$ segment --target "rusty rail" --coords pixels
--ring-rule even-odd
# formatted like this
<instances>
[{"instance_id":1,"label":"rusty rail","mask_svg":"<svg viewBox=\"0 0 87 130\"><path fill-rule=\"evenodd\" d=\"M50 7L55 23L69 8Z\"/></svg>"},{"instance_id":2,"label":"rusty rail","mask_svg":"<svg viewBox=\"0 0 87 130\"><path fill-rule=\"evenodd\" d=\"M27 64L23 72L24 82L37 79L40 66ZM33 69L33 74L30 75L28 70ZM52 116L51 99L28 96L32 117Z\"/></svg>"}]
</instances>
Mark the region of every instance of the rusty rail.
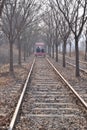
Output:
<instances>
[{"instance_id":1,"label":"rusty rail","mask_svg":"<svg viewBox=\"0 0 87 130\"><path fill-rule=\"evenodd\" d=\"M60 77L62 80L68 87L79 100L83 106L87 109L87 104L81 97L75 90L66 80L65 78L64 80L64 78L58 71L54 66L49 60L50 59L46 58L48 62L52 67L55 71Z\"/></svg>"},{"instance_id":2,"label":"rusty rail","mask_svg":"<svg viewBox=\"0 0 87 130\"><path fill-rule=\"evenodd\" d=\"M15 124L19 111L20 107L22 103L23 98L26 90L27 86L28 83L33 69L35 61L35 59L34 59L30 70L25 83L24 86L23 90L18 101L18 104L17 105L14 113L10 124L8 130L13 130Z\"/></svg>"}]
</instances>

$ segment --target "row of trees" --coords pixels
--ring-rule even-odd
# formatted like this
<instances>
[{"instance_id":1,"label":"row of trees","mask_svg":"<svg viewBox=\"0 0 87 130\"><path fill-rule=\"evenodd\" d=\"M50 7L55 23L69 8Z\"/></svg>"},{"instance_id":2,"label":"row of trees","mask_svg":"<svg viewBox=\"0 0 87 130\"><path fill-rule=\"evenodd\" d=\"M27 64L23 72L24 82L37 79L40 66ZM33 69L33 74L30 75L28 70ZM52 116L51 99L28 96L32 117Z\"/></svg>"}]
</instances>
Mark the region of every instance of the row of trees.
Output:
<instances>
[{"instance_id":1,"label":"row of trees","mask_svg":"<svg viewBox=\"0 0 87 130\"><path fill-rule=\"evenodd\" d=\"M76 62L76 75L77 77L80 76L79 69L79 40L82 33L85 30L87 18L87 0L49 0L49 2L47 2L48 6L48 8L46 8L46 12L43 15L43 20L45 24L46 28L46 33L48 41L49 53L51 56L50 51L51 53L51 46L53 50L52 52L54 53L54 44L56 48L56 61L58 61L58 49L61 42L63 45L63 65L65 68L65 62L66 46L67 42L71 42L70 39L74 38L75 44ZM54 57L54 54L52 54L52 57ZM49 7L49 11L48 9Z\"/></svg>"},{"instance_id":2,"label":"row of trees","mask_svg":"<svg viewBox=\"0 0 87 130\"><path fill-rule=\"evenodd\" d=\"M34 29L36 24L37 26L37 22L39 18L39 11L41 6L40 2L38 2L35 0L27 0L29 1L23 0L3 0L1 5L0 12L2 13L1 18L1 28L3 32L9 43L10 57L9 55L10 59L9 58L10 65L9 70L12 74L14 73L13 60L13 45L16 43L17 46L19 51L18 60L19 65L21 65L21 50L24 50L24 61L25 59L25 55L29 55L28 54L28 48L30 51L31 44L32 43L30 43L32 39L29 39L33 36L31 35L34 35ZM3 8L3 12L2 10ZM26 53L27 51L27 54Z\"/></svg>"}]
</instances>

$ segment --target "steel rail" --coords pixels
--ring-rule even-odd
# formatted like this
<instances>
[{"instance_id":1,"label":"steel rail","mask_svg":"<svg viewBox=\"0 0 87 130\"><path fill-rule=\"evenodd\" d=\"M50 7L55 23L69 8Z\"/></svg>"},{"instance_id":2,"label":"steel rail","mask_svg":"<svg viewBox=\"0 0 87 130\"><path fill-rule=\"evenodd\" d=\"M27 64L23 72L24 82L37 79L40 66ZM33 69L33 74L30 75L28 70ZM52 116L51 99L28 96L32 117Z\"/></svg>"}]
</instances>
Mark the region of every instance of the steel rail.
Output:
<instances>
[{"instance_id":1,"label":"steel rail","mask_svg":"<svg viewBox=\"0 0 87 130\"><path fill-rule=\"evenodd\" d=\"M80 66L79 70L80 68L80 71L87 73L87 72L84 68L83 70ZM75 67L77 66L71 63L67 62L66 63L74 67Z\"/></svg>"},{"instance_id":2,"label":"steel rail","mask_svg":"<svg viewBox=\"0 0 87 130\"><path fill-rule=\"evenodd\" d=\"M28 83L33 69L35 61L35 59L34 59L29 72L25 83L24 86L24 87L19 99L14 113L10 124L8 130L13 130L15 124L19 111L20 107L22 103L23 98L26 90L27 86Z\"/></svg>"},{"instance_id":3,"label":"steel rail","mask_svg":"<svg viewBox=\"0 0 87 130\"><path fill-rule=\"evenodd\" d=\"M80 63L85 64L87 65L87 62L79 60ZM67 56L65 57L71 60L75 61L76 60Z\"/></svg>"},{"instance_id":4,"label":"steel rail","mask_svg":"<svg viewBox=\"0 0 87 130\"><path fill-rule=\"evenodd\" d=\"M80 69L79 67L80 71L87 73L87 71L84 69L80 67ZM75 67L77 66L73 64L66 61L66 63L74 67ZM85 64L87 64L86 62Z\"/></svg>"},{"instance_id":5,"label":"steel rail","mask_svg":"<svg viewBox=\"0 0 87 130\"><path fill-rule=\"evenodd\" d=\"M70 60L76 61L75 60L75 59L68 56L65 57L68 58ZM83 61L79 60L80 63L85 64L87 65L87 62L85 61ZM59 54L57 54L61 56L63 55Z\"/></svg>"},{"instance_id":6,"label":"steel rail","mask_svg":"<svg viewBox=\"0 0 87 130\"><path fill-rule=\"evenodd\" d=\"M66 63L74 67L76 67L76 65L68 62L66 60ZM84 69L80 67L80 69L79 67L80 71L87 73L87 71ZM79 60L80 63L87 65L87 62L81 61ZM75 61L75 60L71 58L71 59L67 56L65 57L71 60ZM61 54L58 55L63 56Z\"/></svg>"},{"instance_id":7,"label":"steel rail","mask_svg":"<svg viewBox=\"0 0 87 130\"><path fill-rule=\"evenodd\" d=\"M66 80L58 71L50 61L47 57L46 59L51 66L60 77L62 80L69 88L73 93L79 100L83 106L87 109L87 104L81 97L75 90Z\"/></svg>"}]
</instances>

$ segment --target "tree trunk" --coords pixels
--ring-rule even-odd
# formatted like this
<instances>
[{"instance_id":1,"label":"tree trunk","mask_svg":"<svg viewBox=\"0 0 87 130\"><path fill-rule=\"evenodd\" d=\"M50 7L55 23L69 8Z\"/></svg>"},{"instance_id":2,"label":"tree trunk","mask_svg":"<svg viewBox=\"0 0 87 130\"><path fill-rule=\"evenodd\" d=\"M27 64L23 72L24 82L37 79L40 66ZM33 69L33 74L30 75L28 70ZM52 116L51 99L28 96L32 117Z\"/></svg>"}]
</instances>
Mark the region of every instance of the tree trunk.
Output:
<instances>
[{"instance_id":1,"label":"tree trunk","mask_svg":"<svg viewBox=\"0 0 87 130\"><path fill-rule=\"evenodd\" d=\"M28 48L27 53L28 58L31 54L31 48Z\"/></svg>"},{"instance_id":2,"label":"tree trunk","mask_svg":"<svg viewBox=\"0 0 87 130\"><path fill-rule=\"evenodd\" d=\"M87 39L86 37L86 42L85 53L85 59L87 62Z\"/></svg>"},{"instance_id":3,"label":"tree trunk","mask_svg":"<svg viewBox=\"0 0 87 130\"><path fill-rule=\"evenodd\" d=\"M49 50L49 44L48 47L48 56L50 52L49 53L50 48Z\"/></svg>"},{"instance_id":4,"label":"tree trunk","mask_svg":"<svg viewBox=\"0 0 87 130\"><path fill-rule=\"evenodd\" d=\"M66 67L65 57L66 53L66 41L64 41L63 48L63 67Z\"/></svg>"},{"instance_id":5,"label":"tree trunk","mask_svg":"<svg viewBox=\"0 0 87 130\"><path fill-rule=\"evenodd\" d=\"M27 43L26 47L27 46L26 50L27 48L26 52L26 56L29 57L31 52L30 53L31 49L31 45L30 47Z\"/></svg>"},{"instance_id":6,"label":"tree trunk","mask_svg":"<svg viewBox=\"0 0 87 130\"><path fill-rule=\"evenodd\" d=\"M61 53L61 46L59 44L59 53Z\"/></svg>"},{"instance_id":7,"label":"tree trunk","mask_svg":"<svg viewBox=\"0 0 87 130\"><path fill-rule=\"evenodd\" d=\"M48 53L51 58L51 47L52 46L48 45Z\"/></svg>"},{"instance_id":8,"label":"tree trunk","mask_svg":"<svg viewBox=\"0 0 87 130\"><path fill-rule=\"evenodd\" d=\"M56 62L58 62L58 34L57 29L59 28L56 28L56 40L55 38L56 46ZM57 26L57 23L56 24Z\"/></svg>"},{"instance_id":9,"label":"tree trunk","mask_svg":"<svg viewBox=\"0 0 87 130\"><path fill-rule=\"evenodd\" d=\"M68 45L70 45L69 56L70 58L71 56L71 43Z\"/></svg>"},{"instance_id":10,"label":"tree trunk","mask_svg":"<svg viewBox=\"0 0 87 130\"><path fill-rule=\"evenodd\" d=\"M11 41L9 41L10 45L10 62L9 71L10 73L14 74L13 63L13 42Z\"/></svg>"},{"instance_id":11,"label":"tree trunk","mask_svg":"<svg viewBox=\"0 0 87 130\"><path fill-rule=\"evenodd\" d=\"M26 47L24 43L24 61L26 61Z\"/></svg>"},{"instance_id":12,"label":"tree trunk","mask_svg":"<svg viewBox=\"0 0 87 130\"><path fill-rule=\"evenodd\" d=\"M58 62L58 44L56 42L56 62Z\"/></svg>"},{"instance_id":13,"label":"tree trunk","mask_svg":"<svg viewBox=\"0 0 87 130\"><path fill-rule=\"evenodd\" d=\"M19 53L18 58L18 64L21 65L21 45L19 37L18 39L18 49Z\"/></svg>"},{"instance_id":14,"label":"tree trunk","mask_svg":"<svg viewBox=\"0 0 87 130\"><path fill-rule=\"evenodd\" d=\"M76 58L76 77L79 77L80 76L79 69L79 50L78 43L78 39L79 38L75 37L75 46Z\"/></svg>"},{"instance_id":15,"label":"tree trunk","mask_svg":"<svg viewBox=\"0 0 87 130\"><path fill-rule=\"evenodd\" d=\"M0 7L0 17L2 15L2 11L4 7L5 1L7 0L2 0Z\"/></svg>"},{"instance_id":16,"label":"tree trunk","mask_svg":"<svg viewBox=\"0 0 87 130\"><path fill-rule=\"evenodd\" d=\"M28 58L32 53L32 47L28 45Z\"/></svg>"},{"instance_id":17,"label":"tree trunk","mask_svg":"<svg viewBox=\"0 0 87 130\"><path fill-rule=\"evenodd\" d=\"M31 52L31 46L28 45L27 54L28 52L28 58L30 56Z\"/></svg>"},{"instance_id":18,"label":"tree trunk","mask_svg":"<svg viewBox=\"0 0 87 130\"><path fill-rule=\"evenodd\" d=\"M52 57L54 60L54 43L52 46Z\"/></svg>"}]
</instances>

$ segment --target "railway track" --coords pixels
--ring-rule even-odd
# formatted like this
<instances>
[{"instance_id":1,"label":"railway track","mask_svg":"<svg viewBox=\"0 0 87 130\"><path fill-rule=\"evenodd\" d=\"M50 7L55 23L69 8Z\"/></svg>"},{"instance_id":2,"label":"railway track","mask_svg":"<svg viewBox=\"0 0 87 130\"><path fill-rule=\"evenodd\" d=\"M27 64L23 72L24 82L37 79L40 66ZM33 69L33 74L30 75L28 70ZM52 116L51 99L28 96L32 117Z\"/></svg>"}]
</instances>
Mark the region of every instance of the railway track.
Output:
<instances>
[{"instance_id":1,"label":"railway track","mask_svg":"<svg viewBox=\"0 0 87 130\"><path fill-rule=\"evenodd\" d=\"M80 65L79 63L80 67L79 69L81 69L79 70L87 74L87 62L86 62L79 60ZM66 59L66 63L74 67L76 67L75 63L75 59L71 58L67 56L66 55L67 61ZM63 55L59 54L60 57Z\"/></svg>"},{"instance_id":2,"label":"railway track","mask_svg":"<svg viewBox=\"0 0 87 130\"><path fill-rule=\"evenodd\" d=\"M83 68L82 71L81 76L79 78L75 78L74 74L73 76L74 72L74 69L72 68L76 66L68 62L67 64L70 64L66 66L68 67L64 68L59 66L62 66L60 65L61 61L59 58L59 62L56 62L50 58L51 61L57 69L61 72L64 77L66 77L67 81L69 81L69 82L77 92L84 100L87 104L87 86L86 88L87 84L87 74L85 70Z\"/></svg>"},{"instance_id":3,"label":"railway track","mask_svg":"<svg viewBox=\"0 0 87 130\"><path fill-rule=\"evenodd\" d=\"M87 130L87 105L84 101L78 94L68 83L57 71L49 61L48 61L44 58L36 58L36 61L33 62L33 64L31 68L31 72L29 74L25 84L24 89L20 98L13 117L9 127L8 129L11 130L13 130L13 128L16 130ZM30 83L28 83L28 81L30 78ZM18 115L18 114L19 113L18 119L16 116ZM55 69L56 73L54 72L54 68ZM22 105L21 104L21 102L23 102ZM34 65L34 69L33 67ZM32 75L31 73L32 71ZM30 76L31 74L31 78ZM23 101L22 100L23 97Z\"/></svg>"}]
</instances>

